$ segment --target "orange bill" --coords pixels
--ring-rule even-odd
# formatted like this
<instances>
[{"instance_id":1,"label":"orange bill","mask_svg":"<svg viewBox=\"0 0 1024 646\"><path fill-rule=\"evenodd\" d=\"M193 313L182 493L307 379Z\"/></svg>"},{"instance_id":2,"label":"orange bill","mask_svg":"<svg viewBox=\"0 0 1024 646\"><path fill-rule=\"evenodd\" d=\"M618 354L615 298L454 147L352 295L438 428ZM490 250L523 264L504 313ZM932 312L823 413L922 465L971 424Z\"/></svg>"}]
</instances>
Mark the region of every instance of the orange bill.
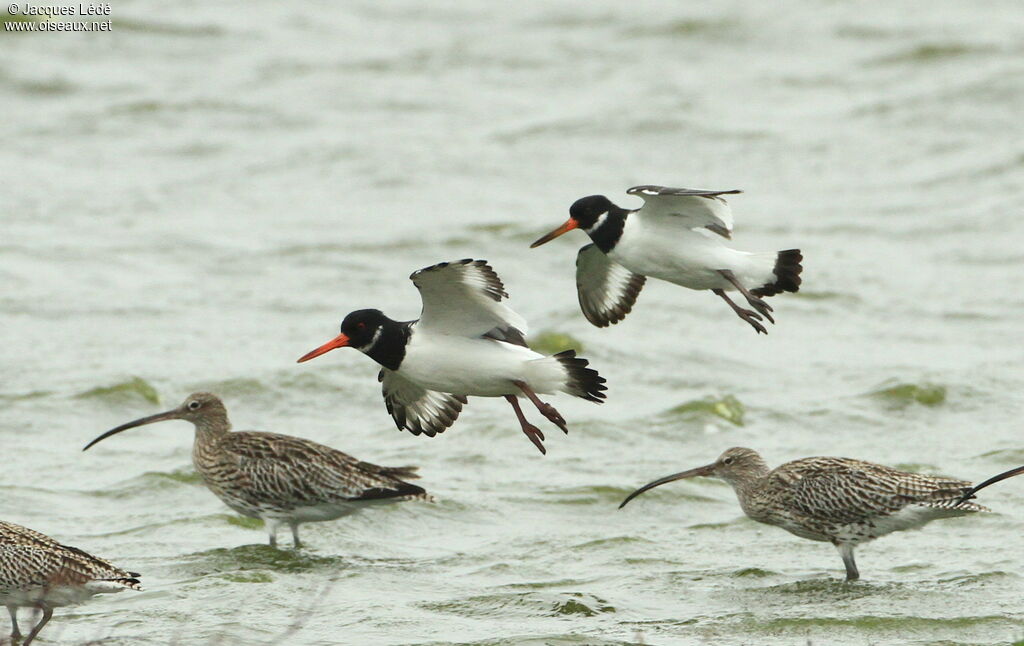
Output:
<instances>
[{"instance_id":1,"label":"orange bill","mask_svg":"<svg viewBox=\"0 0 1024 646\"><path fill-rule=\"evenodd\" d=\"M546 243L558 237L567 232L577 228L579 224L575 219L571 218L561 226L540 238L531 244L530 248L534 248Z\"/></svg>"},{"instance_id":2,"label":"orange bill","mask_svg":"<svg viewBox=\"0 0 1024 646\"><path fill-rule=\"evenodd\" d=\"M304 362L321 355L336 348L340 348L349 346L349 337L342 333L333 339L299 358L297 362Z\"/></svg>"}]
</instances>

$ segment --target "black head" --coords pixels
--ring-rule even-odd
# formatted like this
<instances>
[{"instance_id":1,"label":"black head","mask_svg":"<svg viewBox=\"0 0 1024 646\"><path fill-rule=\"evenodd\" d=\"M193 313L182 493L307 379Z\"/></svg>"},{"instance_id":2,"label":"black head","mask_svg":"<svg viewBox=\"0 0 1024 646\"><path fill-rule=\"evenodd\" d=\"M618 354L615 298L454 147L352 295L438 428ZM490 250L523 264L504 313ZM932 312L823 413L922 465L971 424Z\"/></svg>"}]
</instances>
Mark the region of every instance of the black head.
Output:
<instances>
[{"instance_id":1,"label":"black head","mask_svg":"<svg viewBox=\"0 0 1024 646\"><path fill-rule=\"evenodd\" d=\"M348 345L364 352L369 351L377 341L379 341L387 322L392 321L379 310L375 309L365 309L352 312L345 317L340 326L340 332L349 339Z\"/></svg>"},{"instance_id":2,"label":"black head","mask_svg":"<svg viewBox=\"0 0 1024 646\"><path fill-rule=\"evenodd\" d=\"M574 229L582 229L593 237L596 229L605 221L605 217L610 211L619 209L604 195L592 195L577 200L570 208L570 217L563 225L538 239L532 244L531 249L539 246Z\"/></svg>"},{"instance_id":3,"label":"black head","mask_svg":"<svg viewBox=\"0 0 1024 646\"><path fill-rule=\"evenodd\" d=\"M601 217L616 207L608 198L602 195L592 195L578 199L569 209L571 219L576 221L578 228L588 231L595 227Z\"/></svg>"},{"instance_id":4,"label":"black head","mask_svg":"<svg viewBox=\"0 0 1024 646\"><path fill-rule=\"evenodd\" d=\"M390 319L379 310L373 309L366 309L350 312L342 321L339 335L330 341L301 357L297 362L303 362L337 348L352 347L368 355L382 365L391 369L396 369L404 356L404 343L407 337L408 326Z\"/></svg>"}]
</instances>

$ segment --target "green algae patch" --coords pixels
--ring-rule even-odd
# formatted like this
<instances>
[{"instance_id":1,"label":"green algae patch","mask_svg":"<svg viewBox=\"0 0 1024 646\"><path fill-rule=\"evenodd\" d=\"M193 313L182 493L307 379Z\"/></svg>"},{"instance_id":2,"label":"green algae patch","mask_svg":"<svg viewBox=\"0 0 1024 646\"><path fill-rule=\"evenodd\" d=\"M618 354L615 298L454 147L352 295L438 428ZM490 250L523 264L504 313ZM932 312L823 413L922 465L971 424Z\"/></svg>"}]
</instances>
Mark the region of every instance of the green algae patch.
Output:
<instances>
[{"instance_id":1,"label":"green algae patch","mask_svg":"<svg viewBox=\"0 0 1024 646\"><path fill-rule=\"evenodd\" d=\"M556 615L580 615L588 617L616 611L614 607L606 604L604 600L594 597L587 600L592 603L593 607L584 603L580 599L584 596L577 593L572 596L575 597L563 601L554 603L552 609Z\"/></svg>"},{"instance_id":2,"label":"green algae patch","mask_svg":"<svg viewBox=\"0 0 1024 646\"><path fill-rule=\"evenodd\" d=\"M40 21L40 17L33 15L25 15L18 13L12 14L5 10L0 16L0 20L4 23L17 23L38 22ZM7 32L7 29L3 30Z\"/></svg>"},{"instance_id":3,"label":"green algae patch","mask_svg":"<svg viewBox=\"0 0 1024 646\"><path fill-rule=\"evenodd\" d=\"M239 583L270 583L275 580L270 574L264 572L250 571L244 572L235 572L222 574L221 578L227 581Z\"/></svg>"},{"instance_id":4,"label":"green algae patch","mask_svg":"<svg viewBox=\"0 0 1024 646\"><path fill-rule=\"evenodd\" d=\"M947 389L944 385L925 382L920 384L902 383L889 380L874 390L867 392L867 396L894 406L904 406L916 403L927 406L935 406L945 403L947 396Z\"/></svg>"},{"instance_id":5,"label":"green algae patch","mask_svg":"<svg viewBox=\"0 0 1024 646\"><path fill-rule=\"evenodd\" d=\"M529 343L530 348L537 352L545 354L555 354L567 350L572 349L579 353L583 352L583 344L577 339L569 334L552 331L542 331L531 339Z\"/></svg>"},{"instance_id":6,"label":"green algae patch","mask_svg":"<svg viewBox=\"0 0 1024 646\"><path fill-rule=\"evenodd\" d=\"M249 378L235 378L213 382L206 382L199 385L196 389L217 393L221 396L226 397L231 396L262 395L268 392L269 388L258 380Z\"/></svg>"},{"instance_id":7,"label":"green algae patch","mask_svg":"<svg viewBox=\"0 0 1024 646\"><path fill-rule=\"evenodd\" d=\"M77 398L88 399L97 399L112 402L122 402L140 398L152 404L159 404L159 396L155 388L147 381L139 377L133 377L129 380L108 386L96 387L76 395Z\"/></svg>"},{"instance_id":8,"label":"green algae patch","mask_svg":"<svg viewBox=\"0 0 1024 646\"><path fill-rule=\"evenodd\" d=\"M218 516L222 518L228 523L232 525L248 529L258 529L263 528L265 523L262 519L236 515L226 514Z\"/></svg>"},{"instance_id":9,"label":"green algae patch","mask_svg":"<svg viewBox=\"0 0 1024 646\"><path fill-rule=\"evenodd\" d=\"M972 55L991 53L995 51L994 47L952 42L950 43L930 43L920 45L908 50L880 58L874 62L878 64L927 63L946 60L954 58Z\"/></svg>"},{"instance_id":10,"label":"green algae patch","mask_svg":"<svg viewBox=\"0 0 1024 646\"><path fill-rule=\"evenodd\" d=\"M294 573L324 570L336 570L346 564L342 557L325 557L317 556L301 550L272 548L268 545L246 545L233 548L218 548L190 555L183 567L204 574L208 572L231 570L237 573L258 570L265 570Z\"/></svg>"},{"instance_id":11,"label":"green algae patch","mask_svg":"<svg viewBox=\"0 0 1024 646\"><path fill-rule=\"evenodd\" d=\"M697 419L708 416L716 416L737 426L744 426L745 406L736 398L730 394L720 398L710 397L683 403L668 410L667 415L683 417L689 419Z\"/></svg>"},{"instance_id":12,"label":"green algae patch","mask_svg":"<svg viewBox=\"0 0 1024 646\"><path fill-rule=\"evenodd\" d=\"M141 477L147 480L157 481L168 480L179 483L190 484L200 484L202 479L198 472L190 468L186 468L168 472L147 472Z\"/></svg>"},{"instance_id":13,"label":"green algae patch","mask_svg":"<svg viewBox=\"0 0 1024 646\"><path fill-rule=\"evenodd\" d=\"M183 484L203 484L203 477L193 469L189 469L177 469L173 471L147 471L138 477L143 483L159 486L166 482L179 482Z\"/></svg>"}]
</instances>

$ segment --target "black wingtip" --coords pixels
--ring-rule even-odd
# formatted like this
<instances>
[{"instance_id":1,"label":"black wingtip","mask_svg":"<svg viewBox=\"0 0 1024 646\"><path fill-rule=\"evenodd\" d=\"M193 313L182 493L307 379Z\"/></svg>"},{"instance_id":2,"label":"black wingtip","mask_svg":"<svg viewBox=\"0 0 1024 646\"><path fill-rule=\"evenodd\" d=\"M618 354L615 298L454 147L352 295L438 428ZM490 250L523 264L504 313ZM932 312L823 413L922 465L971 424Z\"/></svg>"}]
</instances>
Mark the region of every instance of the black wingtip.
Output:
<instances>
[{"instance_id":1,"label":"black wingtip","mask_svg":"<svg viewBox=\"0 0 1024 646\"><path fill-rule=\"evenodd\" d=\"M773 270L776 277L776 281L751 290L752 294L759 297L773 296L783 292L798 292L802 281L801 277L803 256L799 249L791 249L778 252Z\"/></svg>"},{"instance_id":2,"label":"black wingtip","mask_svg":"<svg viewBox=\"0 0 1024 646\"><path fill-rule=\"evenodd\" d=\"M564 366L567 376L567 392L573 395L595 403L601 403L608 396L603 392L607 390L606 379L595 370L588 367L590 361L577 357L575 350L568 350L552 355Z\"/></svg>"}]
</instances>

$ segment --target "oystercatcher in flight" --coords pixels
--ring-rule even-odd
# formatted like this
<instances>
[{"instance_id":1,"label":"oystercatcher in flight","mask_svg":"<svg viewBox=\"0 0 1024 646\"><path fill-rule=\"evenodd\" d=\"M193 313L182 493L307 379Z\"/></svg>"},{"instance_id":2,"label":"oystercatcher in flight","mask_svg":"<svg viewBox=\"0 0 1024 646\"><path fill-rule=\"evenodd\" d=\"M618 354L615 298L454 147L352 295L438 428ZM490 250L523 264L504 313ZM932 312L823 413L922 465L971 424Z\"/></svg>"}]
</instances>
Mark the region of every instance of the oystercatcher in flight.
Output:
<instances>
[{"instance_id":1,"label":"oystercatcher in flight","mask_svg":"<svg viewBox=\"0 0 1024 646\"><path fill-rule=\"evenodd\" d=\"M534 242L533 249L573 229L582 228L594 242L581 248L577 257L577 284L579 300L584 315L595 326L604 327L622 320L631 309L648 276L697 290L710 290L726 301L736 314L760 333L768 333L761 321L765 318L773 324L772 309L762 298L786 291L797 292L801 283L801 250L793 249L770 253L748 253L729 248L724 241L731 238L733 220L730 208L721 196L742 192L738 190L720 191L682 189L646 185L630 188L627 193L641 197L645 202L642 208L631 210L618 207L603 195L583 197L570 206L570 217L563 225ZM725 292L737 290L755 310L739 307Z\"/></svg>"},{"instance_id":2,"label":"oystercatcher in flight","mask_svg":"<svg viewBox=\"0 0 1024 646\"><path fill-rule=\"evenodd\" d=\"M469 396L504 397L511 404L525 434L543 454L545 434L526 420L517 398L526 396L547 419L568 434L565 420L554 407L540 399L537 395L564 392L599 404L605 397L605 380L571 349L548 357L533 351L525 344L526 321L501 301L508 296L500 279L486 261L468 259L437 264L415 272L410 277L420 292L423 306L420 320L402 322L393 320L374 308L350 312L340 325L341 334L297 360L303 362L337 348L353 346L383 366L377 379L382 382L384 401L398 428L433 437L453 424Z\"/></svg>"}]
</instances>

